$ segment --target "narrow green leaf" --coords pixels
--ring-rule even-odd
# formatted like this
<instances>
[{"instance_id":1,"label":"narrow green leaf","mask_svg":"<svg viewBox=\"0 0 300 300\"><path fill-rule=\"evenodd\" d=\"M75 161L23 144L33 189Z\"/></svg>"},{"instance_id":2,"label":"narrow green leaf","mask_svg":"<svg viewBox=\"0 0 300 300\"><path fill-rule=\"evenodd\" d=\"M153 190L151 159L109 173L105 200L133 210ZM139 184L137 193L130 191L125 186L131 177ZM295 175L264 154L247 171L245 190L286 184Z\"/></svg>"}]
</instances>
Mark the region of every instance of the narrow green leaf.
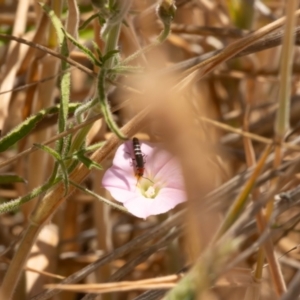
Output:
<instances>
[{"instance_id":1,"label":"narrow green leaf","mask_svg":"<svg viewBox=\"0 0 300 300\"><path fill-rule=\"evenodd\" d=\"M54 11L47 5L45 4L41 4L42 9L45 11L51 20L52 23L56 31L59 42L62 47L63 40L64 42L65 37L61 29L63 28L63 25L60 20L56 15Z\"/></svg>"},{"instance_id":2,"label":"narrow green leaf","mask_svg":"<svg viewBox=\"0 0 300 300\"><path fill-rule=\"evenodd\" d=\"M56 184L62 179L60 178L56 178L54 182L50 183L49 182L40 187L37 188L32 191L28 194L22 197L17 198L17 199L6 202L2 204L0 204L0 213L4 213L12 211L19 209L21 205L28 202L41 194L45 192Z\"/></svg>"},{"instance_id":3,"label":"narrow green leaf","mask_svg":"<svg viewBox=\"0 0 300 300\"><path fill-rule=\"evenodd\" d=\"M68 173L71 174L69 173L73 172L74 169L78 166L79 162L77 159L75 161L74 159L70 165L69 167L68 165Z\"/></svg>"},{"instance_id":4,"label":"narrow green leaf","mask_svg":"<svg viewBox=\"0 0 300 300\"><path fill-rule=\"evenodd\" d=\"M62 77L61 80L60 88L61 92L61 102L59 114L59 120L60 124L59 127L59 131L60 133L66 130L67 125L66 127L68 112L69 105L70 91L70 87L71 77L70 72L65 72ZM63 66L64 64L62 61L62 72L66 71L69 67L69 65Z\"/></svg>"},{"instance_id":5,"label":"narrow green leaf","mask_svg":"<svg viewBox=\"0 0 300 300\"><path fill-rule=\"evenodd\" d=\"M101 27L105 25L106 21L104 17L100 14L98 14L98 21Z\"/></svg>"},{"instance_id":6,"label":"narrow green leaf","mask_svg":"<svg viewBox=\"0 0 300 300\"><path fill-rule=\"evenodd\" d=\"M103 63L111 58L118 53L119 53L119 50L112 50L108 52L103 56L102 55L102 59L101 59Z\"/></svg>"},{"instance_id":7,"label":"narrow green leaf","mask_svg":"<svg viewBox=\"0 0 300 300\"><path fill-rule=\"evenodd\" d=\"M59 165L58 161L55 161L53 171L52 169L52 173L48 180L49 183L54 182L57 177L58 169L59 169Z\"/></svg>"},{"instance_id":8,"label":"narrow green leaf","mask_svg":"<svg viewBox=\"0 0 300 300\"><path fill-rule=\"evenodd\" d=\"M75 159L73 158L78 159L77 156L78 155L85 155L87 153L92 152L102 147L105 143L106 142L99 142L94 144L93 144L85 148L81 149L78 151L73 153L68 156L64 157L64 160Z\"/></svg>"},{"instance_id":9,"label":"narrow green leaf","mask_svg":"<svg viewBox=\"0 0 300 300\"><path fill-rule=\"evenodd\" d=\"M103 57L101 50L98 46L97 43L96 44L93 40L92 42L94 49L94 51L96 51L98 56L99 62L102 63L102 55Z\"/></svg>"},{"instance_id":10,"label":"narrow green leaf","mask_svg":"<svg viewBox=\"0 0 300 300\"><path fill-rule=\"evenodd\" d=\"M82 121L82 117L81 117L83 113L87 112L88 110L94 106L99 102L97 98L96 98L84 103L83 103L76 109L75 113L75 117L78 124L80 124Z\"/></svg>"},{"instance_id":11,"label":"narrow green leaf","mask_svg":"<svg viewBox=\"0 0 300 300\"><path fill-rule=\"evenodd\" d=\"M37 124L47 115L57 113L59 110L59 105L57 105L40 111L36 114L28 118L16 127L2 138L0 140L0 152L2 152L6 150L13 145L30 133ZM74 103L70 104L71 111L74 112L76 108L78 108L79 104L77 103Z\"/></svg>"},{"instance_id":12,"label":"narrow green leaf","mask_svg":"<svg viewBox=\"0 0 300 300\"><path fill-rule=\"evenodd\" d=\"M67 126L68 107L69 107L70 92L71 76L69 71L69 67L68 63L62 61L62 68L63 74L61 80L60 89L61 93L60 108L59 112L58 125L59 133L61 133L66 130ZM66 38L64 36L64 39L61 50L63 56L68 56L68 50ZM63 150L65 138L62 138L58 141L57 146L57 150L62 154Z\"/></svg>"},{"instance_id":13,"label":"narrow green leaf","mask_svg":"<svg viewBox=\"0 0 300 300\"><path fill-rule=\"evenodd\" d=\"M96 143L89 146L82 150L80 150L85 152L83 153L92 152L98 149L99 148L100 148L106 143L102 141L97 143Z\"/></svg>"},{"instance_id":14,"label":"narrow green leaf","mask_svg":"<svg viewBox=\"0 0 300 300\"><path fill-rule=\"evenodd\" d=\"M93 168L93 167L99 170L103 170L103 167L99 164L89 158L85 156L81 153L78 153L76 156L77 159L81 162L89 169Z\"/></svg>"},{"instance_id":15,"label":"narrow green leaf","mask_svg":"<svg viewBox=\"0 0 300 300\"><path fill-rule=\"evenodd\" d=\"M21 177L17 175L13 174L3 174L1 175L0 176L0 184L8 184L12 183L19 182L27 183L27 181Z\"/></svg>"},{"instance_id":16,"label":"narrow green leaf","mask_svg":"<svg viewBox=\"0 0 300 300\"><path fill-rule=\"evenodd\" d=\"M106 95L105 88L105 81L106 71L105 69L101 69L98 79L98 86L97 84L98 90L98 94L100 102L100 106L105 120L110 129L121 139L123 140L127 140L127 137L122 133L113 119L113 117L110 110Z\"/></svg>"},{"instance_id":17,"label":"narrow green leaf","mask_svg":"<svg viewBox=\"0 0 300 300\"><path fill-rule=\"evenodd\" d=\"M68 171L66 166L61 156L58 152L51 148L45 145L38 144L34 144L34 146L35 146L46 152L52 156L56 161L59 164L63 182L64 182L65 192L66 195L69 187Z\"/></svg>"},{"instance_id":18,"label":"narrow green leaf","mask_svg":"<svg viewBox=\"0 0 300 300\"><path fill-rule=\"evenodd\" d=\"M80 25L79 30L82 30L89 25L90 22L96 18L97 18L99 13L96 13L94 14L87 19L87 20L83 22L81 26Z\"/></svg>"},{"instance_id":19,"label":"narrow green leaf","mask_svg":"<svg viewBox=\"0 0 300 300\"><path fill-rule=\"evenodd\" d=\"M59 162L62 159L60 154L56 151L50 147L49 147L45 145L34 143L34 146L46 152L52 156L55 160Z\"/></svg>"},{"instance_id":20,"label":"narrow green leaf","mask_svg":"<svg viewBox=\"0 0 300 300\"><path fill-rule=\"evenodd\" d=\"M65 145L64 146L64 150L62 154L62 157L65 158L69 152L71 148L72 140L72 134L70 134L66 136L64 141Z\"/></svg>"},{"instance_id":21,"label":"narrow green leaf","mask_svg":"<svg viewBox=\"0 0 300 300\"><path fill-rule=\"evenodd\" d=\"M63 29L62 30L66 37L77 47L84 53L91 62L95 65L101 66L101 62L96 58L92 51L91 52L88 48L81 44L76 40L67 32Z\"/></svg>"},{"instance_id":22,"label":"narrow green leaf","mask_svg":"<svg viewBox=\"0 0 300 300\"><path fill-rule=\"evenodd\" d=\"M142 67L136 66L127 66L117 65L117 66L113 68L113 69L108 72L110 73L125 74L133 74L142 73L144 69Z\"/></svg>"},{"instance_id":23,"label":"narrow green leaf","mask_svg":"<svg viewBox=\"0 0 300 300\"><path fill-rule=\"evenodd\" d=\"M0 141L0 152L2 152L9 148L9 147L13 145L28 134L29 134L31 130L35 127L38 122L42 120L45 115L45 111L44 111L30 117L23 122L12 130L12 131L3 137Z\"/></svg>"},{"instance_id":24,"label":"narrow green leaf","mask_svg":"<svg viewBox=\"0 0 300 300\"><path fill-rule=\"evenodd\" d=\"M64 195L67 195L69 187L69 183L68 170L63 160L62 160L59 162L60 166L60 170L62 175L62 179L64 184L65 191Z\"/></svg>"},{"instance_id":25,"label":"narrow green leaf","mask_svg":"<svg viewBox=\"0 0 300 300\"><path fill-rule=\"evenodd\" d=\"M67 122L68 110L68 106L70 95L70 79L69 64L63 60L61 64L63 73L60 86L61 96L58 124L58 129L59 133L60 133L66 130ZM42 3L42 7L47 14L50 18L53 25L56 31L61 48L60 52L63 56L67 57L69 56L69 52L67 44L67 39L63 31L63 25L59 18L56 16L54 11L46 5ZM56 143L56 148L59 153L62 153L64 145L64 137Z\"/></svg>"}]
</instances>

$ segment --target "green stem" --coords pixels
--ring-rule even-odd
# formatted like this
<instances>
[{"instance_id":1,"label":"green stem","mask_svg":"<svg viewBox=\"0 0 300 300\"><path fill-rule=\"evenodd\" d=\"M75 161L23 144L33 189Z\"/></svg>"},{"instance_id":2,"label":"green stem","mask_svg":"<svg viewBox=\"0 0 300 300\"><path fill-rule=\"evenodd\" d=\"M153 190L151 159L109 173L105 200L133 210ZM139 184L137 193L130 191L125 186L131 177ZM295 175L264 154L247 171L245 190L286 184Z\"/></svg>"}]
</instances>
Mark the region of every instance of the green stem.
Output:
<instances>
[{"instance_id":1,"label":"green stem","mask_svg":"<svg viewBox=\"0 0 300 300\"><path fill-rule=\"evenodd\" d=\"M127 64L135 59L141 55L146 53L148 52L155 47L161 44L166 40L170 33L171 29L171 24L167 24L169 25L165 25L162 31L154 42L151 44L138 51L127 58L123 60L122 65L124 65L126 66Z\"/></svg>"},{"instance_id":2,"label":"green stem","mask_svg":"<svg viewBox=\"0 0 300 300\"><path fill-rule=\"evenodd\" d=\"M111 51L116 50L117 48L120 33L121 23L118 23L110 28L110 30L107 36L107 40L105 45L104 54L104 55ZM103 67L107 69L112 69L110 68L114 67L114 56L112 56L105 62Z\"/></svg>"},{"instance_id":3,"label":"green stem","mask_svg":"<svg viewBox=\"0 0 300 300\"><path fill-rule=\"evenodd\" d=\"M294 30L296 19L295 12L297 8L299 0L292 0L287 2L287 7L286 5L287 13L286 20L285 33L283 39L283 43L281 59L280 74L279 102L279 104L276 119L275 127L276 141L281 142L289 127L290 109L291 78L292 74L292 64L294 56L294 42L295 38L294 34Z\"/></svg>"},{"instance_id":4,"label":"green stem","mask_svg":"<svg viewBox=\"0 0 300 300\"><path fill-rule=\"evenodd\" d=\"M115 57L113 55L105 62L98 76L98 95L100 98L101 108L104 115L106 121L111 129L116 133L118 137L122 139L126 139L125 135L122 135L117 126L114 122L107 102L106 94L109 87L108 85L104 83L105 79L105 73L104 69L108 70L114 67L114 61ZM105 42L104 55L113 50L117 49L122 22L124 15L118 17L120 18L119 22L113 25L108 25L107 29L106 27ZM93 125L88 125L81 130L76 136L72 146L71 151L79 150L83 144L88 133L92 126ZM88 118L92 117L99 113L99 109L98 105L92 106L88 113ZM127 8L122 10L124 13L127 12L131 4L131 0L126 4Z\"/></svg>"},{"instance_id":5,"label":"green stem","mask_svg":"<svg viewBox=\"0 0 300 300\"><path fill-rule=\"evenodd\" d=\"M68 195L64 198L64 187L62 181L47 192L39 202L36 208L31 215L30 223L27 230L26 230L20 246L10 264L1 287L0 294L0 299L10 300L20 277L20 270L23 268L32 246L40 229L48 219L52 216L63 201L75 190L75 186L70 186ZM93 153L90 158L100 164L119 144L119 140L113 135L105 144L102 148ZM123 127L124 133L126 135L133 135L141 125L144 118L149 114L149 109L145 109L142 111ZM76 167L70 175L70 180L79 183L89 174L89 170L81 164Z\"/></svg>"}]
</instances>

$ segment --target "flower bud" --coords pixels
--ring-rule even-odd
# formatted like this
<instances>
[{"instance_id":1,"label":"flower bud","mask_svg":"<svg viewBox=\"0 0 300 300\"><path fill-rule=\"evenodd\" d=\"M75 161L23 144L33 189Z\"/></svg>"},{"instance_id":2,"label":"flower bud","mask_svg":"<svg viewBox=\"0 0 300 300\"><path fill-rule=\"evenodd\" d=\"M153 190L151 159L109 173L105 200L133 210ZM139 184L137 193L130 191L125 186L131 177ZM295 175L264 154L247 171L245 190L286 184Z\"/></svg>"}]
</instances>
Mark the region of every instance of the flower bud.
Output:
<instances>
[{"instance_id":1,"label":"flower bud","mask_svg":"<svg viewBox=\"0 0 300 300\"><path fill-rule=\"evenodd\" d=\"M160 4L157 7L157 14L158 16L165 25L170 25L170 24L174 18L176 10L176 5L175 7L174 1L170 0L162 0Z\"/></svg>"},{"instance_id":2,"label":"flower bud","mask_svg":"<svg viewBox=\"0 0 300 300\"><path fill-rule=\"evenodd\" d=\"M107 7L108 2L107 4L107 0L91 0L92 3L96 8L101 9L103 9L106 5Z\"/></svg>"}]
</instances>

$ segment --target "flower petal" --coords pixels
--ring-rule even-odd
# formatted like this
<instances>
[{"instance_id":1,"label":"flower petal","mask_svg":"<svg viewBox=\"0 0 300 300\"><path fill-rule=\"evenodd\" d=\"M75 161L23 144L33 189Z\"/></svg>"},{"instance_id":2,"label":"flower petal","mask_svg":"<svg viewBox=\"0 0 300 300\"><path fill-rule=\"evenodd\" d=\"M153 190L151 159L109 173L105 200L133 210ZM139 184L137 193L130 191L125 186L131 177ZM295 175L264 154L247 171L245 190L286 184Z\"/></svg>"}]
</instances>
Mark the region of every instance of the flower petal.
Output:
<instances>
[{"instance_id":1,"label":"flower petal","mask_svg":"<svg viewBox=\"0 0 300 300\"><path fill-rule=\"evenodd\" d=\"M132 141L127 141L121 145L117 150L114 158L112 167L108 169L104 175L102 182L103 186L108 190L116 201L122 202L129 212L136 216L144 219L151 215L157 215L168 211L186 200L186 195L184 189L184 185L180 167L178 161L168 152L154 144L141 142L141 150L144 156L145 164L145 171L144 175L145 179L140 179L140 184L137 187L137 179L135 176L135 167L133 146ZM144 189L150 188L153 183L153 188L159 188L159 191L155 198L147 198L143 195L148 195ZM152 183L150 186L141 182L147 179Z\"/></svg>"},{"instance_id":2,"label":"flower petal","mask_svg":"<svg viewBox=\"0 0 300 300\"><path fill-rule=\"evenodd\" d=\"M166 160L164 165L161 164L161 169L157 168L156 172L151 170L155 175L154 180L156 181L160 181L164 182L165 186L181 189L184 189L184 181L182 176L181 171L180 165L177 159L173 157L170 158L172 159ZM156 168L157 166L153 167Z\"/></svg>"},{"instance_id":3,"label":"flower petal","mask_svg":"<svg viewBox=\"0 0 300 300\"><path fill-rule=\"evenodd\" d=\"M173 207L172 208L181 203L185 202L187 198L185 190L173 188L164 187L159 193L156 198L156 200L161 202L166 203L163 205L169 205L169 206L173 205Z\"/></svg>"},{"instance_id":4,"label":"flower petal","mask_svg":"<svg viewBox=\"0 0 300 300\"><path fill-rule=\"evenodd\" d=\"M160 175L159 174L165 167L169 165L170 161L172 161L174 157L168 152L160 148L157 148L157 147L152 150L151 157L149 157L149 165L147 165L147 168L151 169L151 172L156 175ZM151 165L150 163L151 161Z\"/></svg>"},{"instance_id":5,"label":"flower petal","mask_svg":"<svg viewBox=\"0 0 300 300\"><path fill-rule=\"evenodd\" d=\"M115 166L129 173L134 173L134 170L132 158L134 158L134 156L132 154L133 149L132 147L132 143L129 141L127 141L119 146L115 154L115 156L113 160L113 166Z\"/></svg>"},{"instance_id":6,"label":"flower petal","mask_svg":"<svg viewBox=\"0 0 300 300\"><path fill-rule=\"evenodd\" d=\"M171 189L163 189L156 198L152 199L146 198L141 195L136 195L138 196L126 200L123 204L129 212L138 217L146 219L149 215L156 215L164 213L172 209L177 205L185 201L186 201L186 197L185 192L181 190Z\"/></svg>"},{"instance_id":7,"label":"flower petal","mask_svg":"<svg viewBox=\"0 0 300 300\"><path fill-rule=\"evenodd\" d=\"M127 190L112 187L112 188L109 189L109 191L112 197L117 201L124 204L125 202L129 201L134 197L136 197L136 194L131 191L125 191Z\"/></svg>"},{"instance_id":8,"label":"flower petal","mask_svg":"<svg viewBox=\"0 0 300 300\"><path fill-rule=\"evenodd\" d=\"M136 181L136 178L132 175L134 174L124 172L124 170L114 166L110 168L105 172L105 173L102 180L102 184L106 189L110 190L110 188L117 188L122 189L127 191L131 191Z\"/></svg>"}]
</instances>

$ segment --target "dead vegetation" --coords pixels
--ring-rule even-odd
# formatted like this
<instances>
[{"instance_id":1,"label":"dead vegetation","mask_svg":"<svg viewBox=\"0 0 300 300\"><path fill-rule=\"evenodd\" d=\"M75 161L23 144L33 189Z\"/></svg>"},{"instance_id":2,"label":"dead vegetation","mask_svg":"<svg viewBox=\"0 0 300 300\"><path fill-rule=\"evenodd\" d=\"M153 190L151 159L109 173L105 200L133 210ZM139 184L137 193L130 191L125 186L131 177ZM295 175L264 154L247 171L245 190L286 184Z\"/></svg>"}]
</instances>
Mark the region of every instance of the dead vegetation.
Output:
<instances>
[{"instance_id":1,"label":"dead vegetation","mask_svg":"<svg viewBox=\"0 0 300 300\"><path fill-rule=\"evenodd\" d=\"M176 0L153 1L92 0L44 1L45 6L33 1L0 1L0 127L1 131L0 150L0 259L1 299L66 299L70 300L113 299L194 299L295 300L300 294L299 238L300 204L299 173L299 136L300 94L298 81L300 66L299 1L259 0ZM144 220L120 210L101 182L105 170L111 165L116 149L126 139L135 136L144 141L158 143L177 157L181 164L188 201L165 214L152 216ZM146 160L145 169L152 163Z\"/></svg>"}]
</instances>

